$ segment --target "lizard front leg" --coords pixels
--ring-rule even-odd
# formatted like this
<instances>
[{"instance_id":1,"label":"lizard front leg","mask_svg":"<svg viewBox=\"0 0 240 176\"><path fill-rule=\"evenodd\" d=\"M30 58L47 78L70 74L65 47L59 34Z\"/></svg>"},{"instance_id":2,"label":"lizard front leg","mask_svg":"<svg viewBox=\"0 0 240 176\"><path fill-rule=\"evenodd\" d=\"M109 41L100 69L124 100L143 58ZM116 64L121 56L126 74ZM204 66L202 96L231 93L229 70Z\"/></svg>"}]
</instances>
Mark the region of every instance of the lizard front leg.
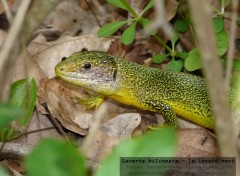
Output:
<instances>
[{"instance_id":1,"label":"lizard front leg","mask_svg":"<svg viewBox=\"0 0 240 176\"><path fill-rule=\"evenodd\" d=\"M165 123L157 126L158 127L162 127L171 126L176 127L177 125L177 120L176 115L171 106L171 105L168 104L162 101L156 100L148 100L144 102L144 104L148 109L152 111L160 114L164 117L165 121Z\"/></svg>"},{"instance_id":2,"label":"lizard front leg","mask_svg":"<svg viewBox=\"0 0 240 176\"><path fill-rule=\"evenodd\" d=\"M99 106L104 100L104 96L100 95L90 95L89 93L89 98L74 97L75 100L76 98L77 103L80 104L85 105L86 107L86 109L91 109L95 108L95 109L99 107Z\"/></svg>"}]
</instances>

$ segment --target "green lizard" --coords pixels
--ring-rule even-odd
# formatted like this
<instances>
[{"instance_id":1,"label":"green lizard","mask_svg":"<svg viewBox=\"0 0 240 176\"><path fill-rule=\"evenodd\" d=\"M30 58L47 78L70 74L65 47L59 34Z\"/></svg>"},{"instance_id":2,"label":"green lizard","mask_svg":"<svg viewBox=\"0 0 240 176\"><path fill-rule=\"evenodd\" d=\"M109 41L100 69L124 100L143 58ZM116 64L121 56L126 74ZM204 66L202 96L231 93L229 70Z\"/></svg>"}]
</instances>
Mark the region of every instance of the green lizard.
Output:
<instances>
[{"instance_id":1,"label":"green lizard","mask_svg":"<svg viewBox=\"0 0 240 176\"><path fill-rule=\"evenodd\" d=\"M59 63L55 68L56 75L67 82L94 91L100 95L93 101L89 101L91 102L89 106L98 106L105 98L109 98L125 104L134 106L141 109L159 113L165 118L165 125L176 125L176 114L187 120L188 120L206 128L214 129L214 120L209 98L206 84L203 78L189 74L163 70L144 66L112 56L100 51L84 51L75 53L65 60Z\"/></svg>"}]
</instances>

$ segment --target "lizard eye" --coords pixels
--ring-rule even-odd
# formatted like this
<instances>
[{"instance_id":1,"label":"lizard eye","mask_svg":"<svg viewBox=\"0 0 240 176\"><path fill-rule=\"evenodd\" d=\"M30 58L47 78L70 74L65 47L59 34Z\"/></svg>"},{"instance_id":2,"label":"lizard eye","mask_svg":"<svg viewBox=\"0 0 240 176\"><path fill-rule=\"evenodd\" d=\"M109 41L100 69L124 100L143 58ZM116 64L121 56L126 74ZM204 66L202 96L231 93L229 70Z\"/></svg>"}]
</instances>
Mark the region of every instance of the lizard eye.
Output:
<instances>
[{"instance_id":1,"label":"lizard eye","mask_svg":"<svg viewBox=\"0 0 240 176\"><path fill-rule=\"evenodd\" d=\"M89 63L85 63L83 66L84 69L90 69L91 68L91 64Z\"/></svg>"}]
</instances>

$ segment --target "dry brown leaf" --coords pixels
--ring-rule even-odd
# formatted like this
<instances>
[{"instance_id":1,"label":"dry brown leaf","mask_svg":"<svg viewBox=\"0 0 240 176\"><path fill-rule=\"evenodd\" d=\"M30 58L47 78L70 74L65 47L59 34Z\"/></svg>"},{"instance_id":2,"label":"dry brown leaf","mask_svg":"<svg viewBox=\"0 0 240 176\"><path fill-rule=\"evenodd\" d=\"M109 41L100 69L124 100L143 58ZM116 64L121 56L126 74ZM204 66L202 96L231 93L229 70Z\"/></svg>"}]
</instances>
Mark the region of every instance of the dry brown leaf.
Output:
<instances>
[{"instance_id":1,"label":"dry brown leaf","mask_svg":"<svg viewBox=\"0 0 240 176\"><path fill-rule=\"evenodd\" d=\"M32 146L36 145L39 141L41 139L45 137L57 138L61 138L61 137L54 127L50 120L44 115L38 112L37 113L35 110L29 123L21 133L22 137L15 140L13 141L16 143L22 143L27 144ZM44 129L52 127L52 129L44 130ZM33 131L36 131L37 132L32 133L28 133ZM40 130L38 131L35 130ZM27 134L25 135L22 134Z\"/></svg>"},{"instance_id":2,"label":"dry brown leaf","mask_svg":"<svg viewBox=\"0 0 240 176\"><path fill-rule=\"evenodd\" d=\"M196 48L196 46L195 42L193 38L192 32L189 30L188 30L184 33L180 33L180 39L183 47L186 51L190 51L191 49Z\"/></svg>"},{"instance_id":3,"label":"dry brown leaf","mask_svg":"<svg viewBox=\"0 0 240 176\"><path fill-rule=\"evenodd\" d=\"M48 15L48 17L44 20L42 28L50 29L50 30L54 29L59 32L63 35L67 35L74 36L81 34L81 35L90 34L95 34L98 27L98 24L91 11L86 11L82 9L77 1L73 0L69 0L67 1L62 1L53 12Z\"/></svg>"},{"instance_id":4,"label":"dry brown leaf","mask_svg":"<svg viewBox=\"0 0 240 176\"><path fill-rule=\"evenodd\" d=\"M53 116L54 117L58 119L64 127L74 132L82 135L86 135L90 126L91 122L91 119L94 112L92 111L85 111L83 110L85 107L81 105L74 103L73 99L71 99L77 95L80 97L82 96L86 96L86 93L84 93L83 89L66 83L59 79L52 79L50 80L43 80L39 88L39 96L41 100L47 103L49 109Z\"/></svg>"},{"instance_id":5,"label":"dry brown leaf","mask_svg":"<svg viewBox=\"0 0 240 176\"><path fill-rule=\"evenodd\" d=\"M140 124L141 120L141 118L140 114L136 113L124 113L126 114L121 114L117 116L103 124L103 125L100 130L107 135L111 137L116 137L121 139L124 138L130 138L134 129Z\"/></svg>"},{"instance_id":6,"label":"dry brown leaf","mask_svg":"<svg viewBox=\"0 0 240 176\"><path fill-rule=\"evenodd\" d=\"M42 42L42 37L38 43L37 39L28 46L28 50L34 57L34 59L39 65L48 78L51 78L55 76L54 69L55 66L60 62L63 57L67 57L71 55L71 54L75 52L80 51L84 48L88 49L89 50L96 50L107 51L110 45L112 39L108 38L101 38L94 35L86 35L88 36L74 37L63 37L60 39L56 41L52 42Z\"/></svg>"},{"instance_id":7,"label":"dry brown leaf","mask_svg":"<svg viewBox=\"0 0 240 176\"><path fill-rule=\"evenodd\" d=\"M22 162L15 160L11 160L11 159L9 160L5 160L1 162L2 167L3 166L12 172L12 174L16 175L20 175L26 172L25 171L23 168L24 168L24 167Z\"/></svg>"},{"instance_id":8,"label":"dry brown leaf","mask_svg":"<svg viewBox=\"0 0 240 176\"><path fill-rule=\"evenodd\" d=\"M166 7L165 11L166 9L166 16L169 22L174 16L175 16L177 11L178 5L179 4L177 0L167 0L166 3L165 9Z\"/></svg>"},{"instance_id":9,"label":"dry brown leaf","mask_svg":"<svg viewBox=\"0 0 240 176\"><path fill-rule=\"evenodd\" d=\"M104 123L100 129L99 132L96 133L96 137L94 138L91 146L87 152L86 156L90 159L92 167L96 167L97 164L106 156L110 153L113 147L117 144L123 139L130 138L132 135L133 130L140 124L141 118L140 114L136 113L126 113L117 116L110 120Z\"/></svg>"},{"instance_id":10,"label":"dry brown leaf","mask_svg":"<svg viewBox=\"0 0 240 176\"><path fill-rule=\"evenodd\" d=\"M26 50L22 50L22 53L21 53L13 66L15 67L13 75L13 81L20 80L18 79L23 79L27 77L34 77L37 83L37 85L39 84L40 80L47 77L46 75L40 67L39 64L36 63L33 58Z\"/></svg>"},{"instance_id":11,"label":"dry brown leaf","mask_svg":"<svg viewBox=\"0 0 240 176\"><path fill-rule=\"evenodd\" d=\"M112 39L108 38L100 38L96 36L91 35L79 37L63 37L57 41L51 42L47 42L44 36L40 35L30 43L27 50L23 50L16 61L15 66L15 70L13 80L23 79L28 76L34 77L38 84L41 79L46 77L51 78L55 76L54 69L56 65L60 62L63 57L68 57L73 53L81 50L86 47L89 50L96 50L107 51L110 45Z\"/></svg>"},{"instance_id":12,"label":"dry brown leaf","mask_svg":"<svg viewBox=\"0 0 240 176\"><path fill-rule=\"evenodd\" d=\"M40 140L45 137L57 138L61 138L60 134L57 131L54 127L51 121L44 115L39 112L38 112L34 114L29 123L27 127L27 131L30 132L30 131L43 129L43 131L38 131L40 132L30 134L26 136L26 139L24 143L30 144L34 146L35 145L40 141L38 140ZM44 129L52 127L54 129L48 130L44 130Z\"/></svg>"},{"instance_id":13,"label":"dry brown leaf","mask_svg":"<svg viewBox=\"0 0 240 176\"><path fill-rule=\"evenodd\" d=\"M176 156L179 157L210 157L217 156L217 147L216 140L213 136L208 130L204 129L187 129L183 130L179 130L179 132L178 137L179 135L178 142L178 147Z\"/></svg>"},{"instance_id":14,"label":"dry brown leaf","mask_svg":"<svg viewBox=\"0 0 240 176\"><path fill-rule=\"evenodd\" d=\"M90 147L86 154L87 158L91 161L89 161L92 168L96 168L98 164L106 155L110 153L113 147L119 143L119 139L114 137L110 137L104 133L100 131L98 132L97 132L95 137L92 142L91 149Z\"/></svg>"},{"instance_id":15,"label":"dry brown leaf","mask_svg":"<svg viewBox=\"0 0 240 176\"><path fill-rule=\"evenodd\" d=\"M190 129L188 128L193 129L193 128L196 129L200 129L198 128L203 129L202 127L194 123L181 118L177 118L178 127L182 129L186 129L184 128Z\"/></svg>"}]
</instances>

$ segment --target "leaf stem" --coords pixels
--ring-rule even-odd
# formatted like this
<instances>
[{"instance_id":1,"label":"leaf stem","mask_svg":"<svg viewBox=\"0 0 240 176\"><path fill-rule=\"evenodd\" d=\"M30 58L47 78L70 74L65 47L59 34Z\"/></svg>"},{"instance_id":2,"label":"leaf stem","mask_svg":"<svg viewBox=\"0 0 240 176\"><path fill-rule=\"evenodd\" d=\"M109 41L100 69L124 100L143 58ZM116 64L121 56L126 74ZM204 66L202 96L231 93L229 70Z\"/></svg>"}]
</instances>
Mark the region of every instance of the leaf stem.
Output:
<instances>
[{"instance_id":1,"label":"leaf stem","mask_svg":"<svg viewBox=\"0 0 240 176\"><path fill-rule=\"evenodd\" d=\"M126 0L120 0L128 10L133 16L136 20L137 21L143 26L143 24L142 17L137 13L135 11L129 4ZM174 52L170 47L165 44L165 42L163 42L161 38L155 34L153 35L151 35L155 40L167 50L171 53L172 56L174 53Z\"/></svg>"},{"instance_id":2,"label":"leaf stem","mask_svg":"<svg viewBox=\"0 0 240 176\"><path fill-rule=\"evenodd\" d=\"M138 15L135 11L129 4L126 0L120 0L131 14L132 14L135 19L139 20L140 18L139 13Z\"/></svg>"},{"instance_id":3,"label":"leaf stem","mask_svg":"<svg viewBox=\"0 0 240 176\"><path fill-rule=\"evenodd\" d=\"M170 47L165 44L165 42L163 42L161 38L155 34L151 36L161 45L172 54L173 52L173 51Z\"/></svg>"}]
</instances>

